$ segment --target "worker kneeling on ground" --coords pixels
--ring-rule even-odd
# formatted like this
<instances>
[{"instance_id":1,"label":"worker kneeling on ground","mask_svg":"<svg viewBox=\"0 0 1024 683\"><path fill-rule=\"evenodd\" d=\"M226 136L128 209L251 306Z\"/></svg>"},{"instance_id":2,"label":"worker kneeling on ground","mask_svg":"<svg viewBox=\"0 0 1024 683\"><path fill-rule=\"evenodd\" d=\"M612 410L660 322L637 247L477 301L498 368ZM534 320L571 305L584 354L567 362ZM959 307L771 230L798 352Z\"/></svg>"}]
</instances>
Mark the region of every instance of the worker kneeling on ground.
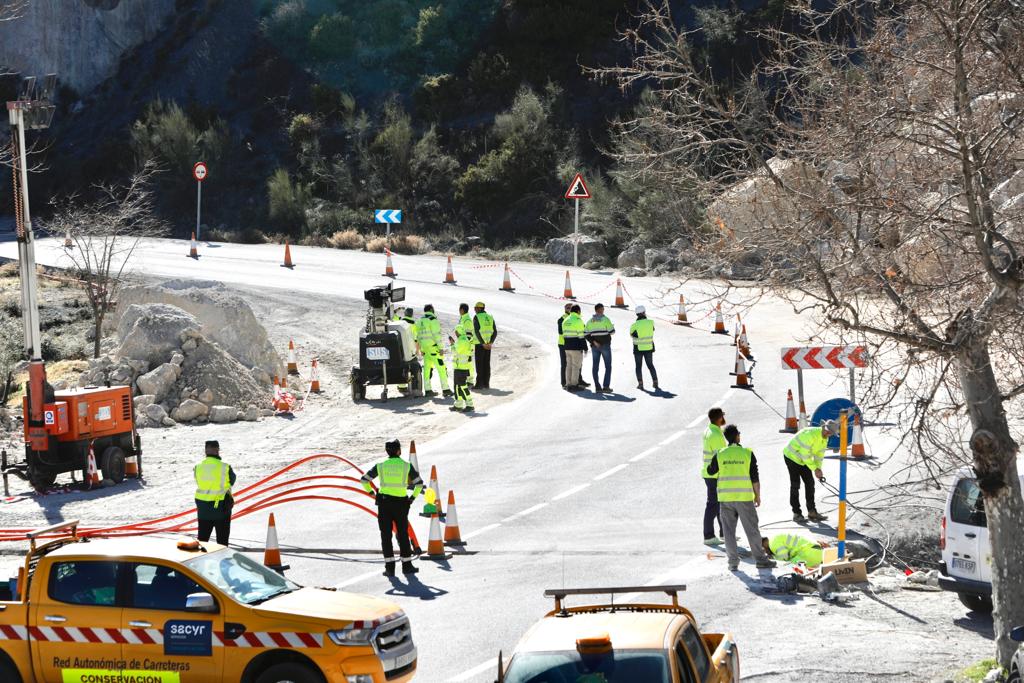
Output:
<instances>
[{"instance_id":1,"label":"worker kneeling on ground","mask_svg":"<svg viewBox=\"0 0 1024 683\"><path fill-rule=\"evenodd\" d=\"M762 536L762 545L765 551L773 558L794 564L803 563L809 568L819 567L823 561L823 548L825 544L821 542L816 542L796 534L778 534L770 539Z\"/></svg>"},{"instance_id":2,"label":"worker kneeling on ground","mask_svg":"<svg viewBox=\"0 0 1024 683\"><path fill-rule=\"evenodd\" d=\"M413 555L408 533L408 517L410 506L423 488L423 482L419 474L411 464L401 458L401 444L397 439L384 444L388 459L372 467L361 478L361 484L368 493L373 493L372 480L380 478L376 501L378 508L378 520L382 549L386 565L384 576L395 576L395 561L392 540L392 532L397 537L402 563L403 574L414 574L419 571L412 563ZM412 489L412 496L408 495L408 489Z\"/></svg>"},{"instance_id":3,"label":"worker kneeling on ground","mask_svg":"<svg viewBox=\"0 0 1024 683\"><path fill-rule=\"evenodd\" d=\"M453 355L455 402L450 410L458 412L474 412L474 406L469 383L473 367L474 344L470 333L464 326L460 325L455 329L457 337L455 342Z\"/></svg>"}]
</instances>

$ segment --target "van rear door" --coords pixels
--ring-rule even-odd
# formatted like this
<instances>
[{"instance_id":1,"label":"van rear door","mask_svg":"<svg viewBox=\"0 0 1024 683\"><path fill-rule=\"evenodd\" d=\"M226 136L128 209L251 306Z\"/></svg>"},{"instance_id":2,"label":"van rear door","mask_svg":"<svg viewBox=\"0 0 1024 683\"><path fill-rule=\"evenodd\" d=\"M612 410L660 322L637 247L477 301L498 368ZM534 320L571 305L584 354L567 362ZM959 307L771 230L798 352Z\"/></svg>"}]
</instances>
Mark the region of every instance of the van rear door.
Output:
<instances>
[{"instance_id":1,"label":"van rear door","mask_svg":"<svg viewBox=\"0 0 1024 683\"><path fill-rule=\"evenodd\" d=\"M950 499L950 507L946 530L947 548L951 554L947 569L950 575L956 578L987 582L991 581L987 522L984 506L983 495L974 478L964 477L957 481Z\"/></svg>"}]
</instances>

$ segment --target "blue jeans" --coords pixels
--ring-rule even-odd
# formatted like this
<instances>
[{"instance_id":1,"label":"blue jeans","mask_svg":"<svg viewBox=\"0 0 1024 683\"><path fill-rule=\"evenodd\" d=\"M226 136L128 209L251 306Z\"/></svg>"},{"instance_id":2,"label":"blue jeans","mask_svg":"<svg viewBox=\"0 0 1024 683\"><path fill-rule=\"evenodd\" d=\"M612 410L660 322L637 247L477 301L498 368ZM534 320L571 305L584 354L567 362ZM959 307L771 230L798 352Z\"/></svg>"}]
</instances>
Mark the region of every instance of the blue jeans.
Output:
<instances>
[{"instance_id":1,"label":"blue jeans","mask_svg":"<svg viewBox=\"0 0 1024 683\"><path fill-rule=\"evenodd\" d=\"M610 385L612 352L610 344L603 344L602 346L591 346L592 358L592 371L595 388L605 387L606 388ZM599 382L599 370L602 358L604 361L604 382Z\"/></svg>"}]
</instances>

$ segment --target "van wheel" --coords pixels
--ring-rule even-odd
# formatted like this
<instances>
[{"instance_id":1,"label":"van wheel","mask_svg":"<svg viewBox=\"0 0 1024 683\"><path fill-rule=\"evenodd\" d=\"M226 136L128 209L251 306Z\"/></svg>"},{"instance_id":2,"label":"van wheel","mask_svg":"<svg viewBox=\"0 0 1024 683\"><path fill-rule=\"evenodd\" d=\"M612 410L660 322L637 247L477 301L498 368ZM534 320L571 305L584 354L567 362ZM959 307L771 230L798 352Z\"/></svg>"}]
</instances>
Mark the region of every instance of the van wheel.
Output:
<instances>
[{"instance_id":1,"label":"van wheel","mask_svg":"<svg viewBox=\"0 0 1024 683\"><path fill-rule=\"evenodd\" d=\"M256 683L323 683L323 679L319 672L304 664L290 663L282 663L270 667L256 678Z\"/></svg>"},{"instance_id":2,"label":"van wheel","mask_svg":"<svg viewBox=\"0 0 1024 683\"><path fill-rule=\"evenodd\" d=\"M6 683L21 683L22 680L18 672L8 660L4 659L0 659L0 679Z\"/></svg>"},{"instance_id":3,"label":"van wheel","mask_svg":"<svg viewBox=\"0 0 1024 683\"><path fill-rule=\"evenodd\" d=\"M993 611L993 605L990 597L973 594L958 593L958 597L962 604L970 610L976 612L988 614Z\"/></svg>"},{"instance_id":4,"label":"van wheel","mask_svg":"<svg viewBox=\"0 0 1024 683\"><path fill-rule=\"evenodd\" d=\"M116 484L120 483L124 480L126 467L124 451L120 448L112 445L103 451L100 461L100 467L104 479L110 479Z\"/></svg>"}]
</instances>

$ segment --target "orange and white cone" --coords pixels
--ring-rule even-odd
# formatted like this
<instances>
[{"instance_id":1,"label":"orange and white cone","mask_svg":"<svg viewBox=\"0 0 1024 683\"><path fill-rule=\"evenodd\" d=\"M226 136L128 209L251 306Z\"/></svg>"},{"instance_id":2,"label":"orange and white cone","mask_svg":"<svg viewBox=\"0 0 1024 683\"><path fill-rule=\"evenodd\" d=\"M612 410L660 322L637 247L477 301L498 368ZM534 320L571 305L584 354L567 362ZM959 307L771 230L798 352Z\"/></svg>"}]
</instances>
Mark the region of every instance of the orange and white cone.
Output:
<instances>
[{"instance_id":1,"label":"orange and white cone","mask_svg":"<svg viewBox=\"0 0 1024 683\"><path fill-rule=\"evenodd\" d=\"M740 333L738 339L738 347L742 354L749 359L753 358L751 353L745 327L745 324L742 324Z\"/></svg>"},{"instance_id":2,"label":"orange and white cone","mask_svg":"<svg viewBox=\"0 0 1024 683\"><path fill-rule=\"evenodd\" d=\"M439 487L436 466L432 466L429 480L428 487L434 491L437 510L439 515L443 515L441 499L439 491Z\"/></svg>"},{"instance_id":3,"label":"orange and white cone","mask_svg":"<svg viewBox=\"0 0 1024 683\"><path fill-rule=\"evenodd\" d=\"M737 312L734 328L734 346L738 346L738 344L741 328L741 319L739 314Z\"/></svg>"},{"instance_id":4,"label":"orange and white cone","mask_svg":"<svg viewBox=\"0 0 1024 683\"><path fill-rule=\"evenodd\" d=\"M197 260L199 258L196 239L195 232L192 232L191 234L189 257Z\"/></svg>"},{"instance_id":5,"label":"orange and white cone","mask_svg":"<svg viewBox=\"0 0 1024 683\"><path fill-rule=\"evenodd\" d=\"M628 307L624 301L624 292L621 280L617 278L616 283L616 289L615 302L613 308L627 309Z\"/></svg>"},{"instance_id":6,"label":"orange and white cone","mask_svg":"<svg viewBox=\"0 0 1024 683\"><path fill-rule=\"evenodd\" d=\"M414 469L421 474L420 471L417 452L415 440L411 440L409 448L409 461L413 469Z\"/></svg>"},{"instance_id":7,"label":"orange and white cone","mask_svg":"<svg viewBox=\"0 0 1024 683\"><path fill-rule=\"evenodd\" d=\"M727 335L728 333L725 327L723 316L721 310L721 305L720 303L716 305L715 312L716 316L714 325L713 334Z\"/></svg>"},{"instance_id":8,"label":"orange and white cone","mask_svg":"<svg viewBox=\"0 0 1024 683\"><path fill-rule=\"evenodd\" d=\"M91 489L99 486L101 482L98 470L95 456L92 444L90 444L87 458L86 481L87 488Z\"/></svg>"},{"instance_id":9,"label":"orange and white cone","mask_svg":"<svg viewBox=\"0 0 1024 683\"><path fill-rule=\"evenodd\" d=\"M450 490L448 496L448 503L445 521L444 542L446 545L459 546L465 545L461 538L457 516L454 492Z\"/></svg>"},{"instance_id":10,"label":"orange and white cone","mask_svg":"<svg viewBox=\"0 0 1024 683\"><path fill-rule=\"evenodd\" d=\"M688 320L684 295L680 293L679 298L677 317L675 324L679 325L690 326L691 324Z\"/></svg>"},{"instance_id":11,"label":"orange and white cone","mask_svg":"<svg viewBox=\"0 0 1024 683\"><path fill-rule=\"evenodd\" d=\"M310 392L319 394L321 391L318 364L317 359L313 359L311 362Z\"/></svg>"},{"instance_id":12,"label":"orange and white cone","mask_svg":"<svg viewBox=\"0 0 1024 683\"><path fill-rule=\"evenodd\" d=\"M278 538L274 513L269 514L263 565L279 573L283 572L288 567L282 564Z\"/></svg>"},{"instance_id":13,"label":"orange and white cone","mask_svg":"<svg viewBox=\"0 0 1024 683\"><path fill-rule=\"evenodd\" d=\"M140 472L138 464L138 455L128 455L125 459L125 476L131 478L140 478Z\"/></svg>"},{"instance_id":14,"label":"orange and white cone","mask_svg":"<svg viewBox=\"0 0 1024 683\"><path fill-rule=\"evenodd\" d=\"M293 340L289 340L287 359L287 373L290 375L299 375L297 364L297 360L295 348Z\"/></svg>"},{"instance_id":15,"label":"orange and white cone","mask_svg":"<svg viewBox=\"0 0 1024 683\"><path fill-rule=\"evenodd\" d=\"M861 418L859 414L855 414L853 425L851 445L851 456L860 458L867 456L863 441L861 422Z\"/></svg>"},{"instance_id":16,"label":"orange and white cone","mask_svg":"<svg viewBox=\"0 0 1024 683\"><path fill-rule=\"evenodd\" d=\"M792 390L787 390L787 399L784 427L779 433L795 433L798 431L799 427L798 419L796 413Z\"/></svg>"},{"instance_id":17,"label":"orange and white cone","mask_svg":"<svg viewBox=\"0 0 1024 683\"><path fill-rule=\"evenodd\" d=\"M512 286L510 276L510 270L509 266L507 262L505 262L504 267L503 282L500 291L514 292L515 290Z\"/></svg>"},{"instance_id":18,"label":"orange and white cone","mask_svg":"<svg viewBox=\"0 0 1024 683\"><path fill-rule=\"evenodd\" d=\"M292 269L294 266L291 256L290 250L290 246L288 240L285 240L284 261L281 265L286 268Z\"/></svg>"},{"instance_id":19,"label":"orange and white cone","mask_svg":"<svg viewBox=\"0 0 1024 683\"><path fill-rule=\"evenodd\" d=\"M443 560L447 558L444 547L440 525L440 518L437 514L431 516L430 520L430 531L427 550L427 555L428 559L437 560Z\"/></svg>"},{"instance_id":20,"label":"orange and white cone","mask_svg":"<svg viewBox=\"0 0 1024 683\"><path fill-rule=\"evenodd\" d=\"M447 262L445 279L443 281L444 284L458 284L454 276L452 258L450 255L447 258Z\"/></svg>"},{"instance_id":21,"label":"orange and white cone","mask_svg":"<svg viewBox=\"0 0 1024 683\"><path fill-rule=\"evenodd\" d=\"M753 386L748 377L743 356L741 352L737 348L736 357L735 373L731 373L736 377L736 383L732 385L732 388L753 389Z\"/></svg>"},{"instance_id":22,"label":"orange and white cone","mask_svg":"<svg viewBox=\"0 0 1024 683\"><path fill-rule=\"evenodd\" d=\"M563 298L568 299L575 300L575 296L573 294L571 285L570 274L568 270L566 271L565 280Z\"/></svg>"},{"instance_id":23,"label":"orange and white cone","mask_svg":"<svg viewBox=\"0 0 1024 683\"><path fill-rule=\"evenodd\" d=\"M385 271L382 276L393 278L396 278L397 276L392 263L392 255L389 249L385 247L386 260L386 264Z\"/></svg>"},{"instance_id":24,"label":"orange and white cone","mask_svg":"<svg viewBox=\"0 0 1024 683\"><path fill-rule=\"evenodd\" d=\"M807 413L803 399L801 399L799 404L798 423L798 428L801 429L805 428L809 425L809 421Z\"/></svg>"}]
</instances>

